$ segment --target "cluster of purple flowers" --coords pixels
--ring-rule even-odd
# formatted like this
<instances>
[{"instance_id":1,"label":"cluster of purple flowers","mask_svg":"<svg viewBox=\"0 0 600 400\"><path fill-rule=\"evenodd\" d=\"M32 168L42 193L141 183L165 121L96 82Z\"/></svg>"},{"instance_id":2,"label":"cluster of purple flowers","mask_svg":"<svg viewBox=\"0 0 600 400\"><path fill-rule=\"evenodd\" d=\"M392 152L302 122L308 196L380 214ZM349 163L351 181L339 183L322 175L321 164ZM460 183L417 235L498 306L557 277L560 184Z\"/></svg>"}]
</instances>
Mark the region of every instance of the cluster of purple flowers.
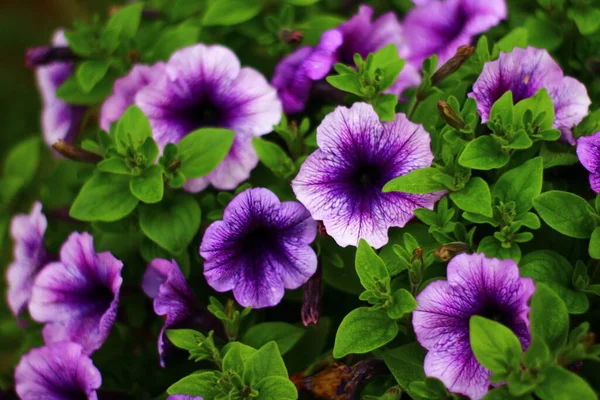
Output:
<instances>
[{"instance_id":1,"label":"cluster of purple flowers","mask_svg":"<svg viewBox=\"0 0 600 400\"><path fill-rule=\"evenodd\" d=\"M471 43L474 36L499 23L507 15L505 0L419 0L401 23L391 11L373 20L373 10L365 5L348 21L324 33L318 45L299 48L280 62L270 83L256 70L242 66L236 55L224 46L198 44L179 50L166 62L134 66L127 76L118 79L100 111L100 127L108 131L130 105L137 105L150 120L154 138L162 149L201 127L222 127L235 131L234 143L222 163L207 176L187 181L184 189L198 193L210 185L221 190L231 190L247 179L259 161L251 139L270 133L283 114L303 111L315 85L321 84L336 62L354 66L353 54L366 55L392 43L408 62L389 92L400 96L405 89L420 84L420 63L434 53L442 64L450 58L459 46ZM300 288L316 273L319 258L311 245L317 236L317 221L321 221L329 234L341 247L357 246L361 238L377 249L387 244L389 227L403 227L413 218L415 208L432 209L445 192L425 194L382 193L383 185L397 177L432 164L429 132L400 113L391 121L382 123L370 103L356 103L349 108L339 107L325 117L317 129L317 150L307 157L291 184L298 201L281 202L275 194L264 188L247 189L235 197L224 210L223 218L206 228L199 250L207 283L218 292L231 291L239 304L256 308L275 306L282 300L285 290ZM105 343L117 317L123 263L108 252L96 253L90 234L73 232L55 257L43 246L47 222L37 202L30 215L15 216L10 231L15 242L14 259L8 270L8 304L19 321L27 310L34 320L43 324L44 346L24 355L15 372L17 393L23 398L95 398L102 378L89 357ZM525 349L529 343L528 302L535 290L532 280L520 277L517 264L510 260L487 259L481 254L456 256L448 265L447 280L431 282L419 295L412 321L419 341L429 352L425 360L425 374L442 380L449 390L479 400L488 391L490 373L477 362L469 343L469 318L475 314L499 320L514 331ZM497 60L486 63L469 96L475 99L482 122L488 121L492 104L510 89L516 102L533 96L539 89L546 88L555 107L554 127L561 130L563 140L575 145L572 129L587 113L590 101L583 84L566 75L546 51L529 47L501 54ZM175 260L154 259L148 266L140 286L153 301L155 314L166 317L157 341L162 367L169 348L166 329L189 328L222 333L220 322L198 301ZM73 67L68 60L37 67L38 81L44 102L43 127L47 143L73 139L84 109L59 100L55 91L70 75ZM600 133L579 139L577 151L582 164L591 172L590 183L595 192L600 192ZM53 45L67 46L61 31L53 38ZM191 397L175 395L172 400Z\"/></svg>"},{"instance_id":2,"label":"cluster of purple flowers","mask_svg":"<svg viewBox=\"0 0 600 400\"><path fill-rule=\"evenodd\" d=\"M282 60L277 67L272 82L277 89L286 113L298 113L304 109L309 98L314 85L323 79L330 71L335 63L343 63L354 67L353 56L359 53L363 58L389 44L394 44L398 51L399 56L406 59L407 63L396 81L386 92L399 96L408 88L417 86L421 80L419 72L422 61L433 54L438 55L440 65L449 59L461 45L469 44L474 36L485 31L507 17L505 0L492 0L484 2L473 0L457 0L416 2L417 6L410 11L401 23L393 12L389 12L372 21L373 11L371 7L365 5L361 6L358 13L346 22L324 33L318 45L314 47L306 46L300 48Z\"/></svg>"}]
</instances>

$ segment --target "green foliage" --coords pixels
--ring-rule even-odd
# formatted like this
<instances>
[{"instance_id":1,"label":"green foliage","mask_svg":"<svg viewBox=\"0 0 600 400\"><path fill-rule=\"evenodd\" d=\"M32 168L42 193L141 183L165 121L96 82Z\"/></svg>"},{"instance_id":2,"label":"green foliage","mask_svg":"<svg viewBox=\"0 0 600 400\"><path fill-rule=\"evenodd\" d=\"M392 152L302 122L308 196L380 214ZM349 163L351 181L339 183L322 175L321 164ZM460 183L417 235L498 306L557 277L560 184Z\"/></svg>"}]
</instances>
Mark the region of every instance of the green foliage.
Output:
<instances>
[{"instance_id":1,"label":"green foliage","mask_svg":"<svg viewBox=\"0 0 600 400\"><path fill-rule=\"evenodd\" d=\"M393 320L389 318L385 311L370 309L366 307L361 307L352 311L344 318L339 327L336 335L333 353L335 358L340 358L350 354L364 354L375 350L386 344L395 338L399 331L397 323Z\"/></svg>"},{"instance_id":2,"label":"green foliage","mask_svg":"<svg viewBox=\"0 0 600 400\"><path fill-rule=\"evenodd\" d=\"M235 137L235 132L229 129L213 128L203 128L192 132L184 137L177 145L179 161L181 162L181 166L178 170L188 178L197 178L207 174L216 168L229 152Z\"/></svg>"},{"instance_id":3,"label":"green foliage","mask_svg":"<svg viewBox=\"0 0 600 400\"><path fill-rule=\"evenodd\" d=\"M595 226L592 209L585 200L574 194L561 191L550 191L541 194L533 199L533 204L542 219L551 227L564 235L576 238L589 238L594 230Z\"/></svg>"}]
</instances>

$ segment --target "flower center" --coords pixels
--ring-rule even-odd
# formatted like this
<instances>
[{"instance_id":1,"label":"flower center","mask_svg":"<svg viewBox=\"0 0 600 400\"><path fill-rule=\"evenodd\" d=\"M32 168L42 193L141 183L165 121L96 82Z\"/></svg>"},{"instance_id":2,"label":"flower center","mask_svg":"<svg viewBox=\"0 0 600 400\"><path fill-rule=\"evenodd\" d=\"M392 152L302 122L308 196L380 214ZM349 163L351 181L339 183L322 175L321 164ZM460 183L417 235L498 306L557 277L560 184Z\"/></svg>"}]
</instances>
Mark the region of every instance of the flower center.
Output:
<instances>
[{"instance_id":1,"label":"flower center","mask_svg":"<svg viewBox=\"0 0 600 400\"><path fill-rule=\"evenodd\" d=\"M193 129L197 129L207 127L220 127L223 123L223 112L210 101L203 101L203 102L194 106L189 108L187 112L187 116Z\"/></svg>"},{"instance_id":2,"label":"flower center","mask_svg":"<svg viewBox=\"0 0 600 400\"><path fill-rule=\"evenodd\" d=\"M352 181L359 187L365 189L370 189L374 187L378 188L382 187L382 174L380 169L377 165L371 164L367 164L359 167L353 172L352 177Z\"/></svg>"},{"instance_id":3,"label":"flower center","mask_svg":"<svg viewBox=\"0 0 600 400\"><path fill-rule=\"evenodd\" d=\"M278 246L278 239L274 230L268 227L261 225L259 225L252 228L245 234L242 245L244 254L254 254L258 256L267 250L276 249Z\"/></svg>"},{"instance_id":4,"label":"flower center","mask_svg":"<svg viewBox=\"0 0 600 400\"><path fill-rule=\"evenodd\" d=\"M110 289L110 288L102 284L97 284L87 295L94 303L95 309L102 313L109 309L111 304L113 300L114 295Z\"/></svg>"},{"instance_id":5,"label":"flower center","mask_svg":"<svg viewBox=\"0 0 600 400\"><path fill-rule=\"evenodd\" d=\"M509 312L507 312L497 305L486 305L477 315L500 323L505 326L512 329L512 325L513 321L511 317Z\"/></svg>"}]
</instances>

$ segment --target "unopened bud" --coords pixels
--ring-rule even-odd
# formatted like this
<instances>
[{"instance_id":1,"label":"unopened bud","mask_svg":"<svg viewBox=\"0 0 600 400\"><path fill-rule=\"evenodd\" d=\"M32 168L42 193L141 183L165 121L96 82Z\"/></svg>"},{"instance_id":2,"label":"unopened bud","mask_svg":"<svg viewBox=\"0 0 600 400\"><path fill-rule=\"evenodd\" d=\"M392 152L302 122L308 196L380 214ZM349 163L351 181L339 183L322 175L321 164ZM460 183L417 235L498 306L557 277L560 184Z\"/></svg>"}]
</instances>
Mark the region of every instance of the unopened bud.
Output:
<instances>
[{"instance_id":1,"label":"unopened bud","mask_svg":"<svg viewBox=\"0 0 600 400\"><path fill-rule=\"evenodd\" d=\"M74 61L78 59L77 55L67 46L41 46L27 49L25 57L25 63L28 68L33 68L50 64L56 62L65 62Z\"/></svg>"},{"instance_id":2,"label":"unopened bud","mask_svg":"<svg viewBox=\"0 0 600 400\"><path fill-rule=\"evenodd\" d=\"M302 32L298 30L294 30L286 28L282 28L279 32L279 36L281 41L287 44L294 45L294 46L300 44L303 40L303 34Z\"/></svg>"},{"instance_id":3,"label":"unopened bud","mask_svg":"<svg viewBox=\"0 0 600 400\"><path fill-rule=\"evenodd\" d=\"M442 261L446 262L450 260L455 256L462 253L469 252L470 249L467 243L461 242L453 242L442 246L434 252L434 256L439 257Z\"/></svg>"},{"instance_id":4,"label":"unopened bud","mask_svg":"<svg viewBox=\"0 0 600 400\"><path fill-rule=\"evenodd\" d=\"M313 276L308 280L304 286L304 299L301 312L302 321L305 326L312 324L315 325L318 323L320 316L322 289L322 268L319 263L317 270Z\"/></svg>"},{"instance_id":5,"label":"unopened bud","mask_svg":"<svg viewBox=\"0 0 600 400\"><path fill-rule=\"evenodd\" d=\"M432 85L436 85L458 70L463 64L467 60L471 57L475 50L475 47L468 45L463 46L459 47L455 55L439 68L433 75L431 79Z\"/></svg>"},{"instance_id":6,"label":"unopened bud","mask_svg":"<svg viewBox=\"0 0 600 400\"><path fill-rule=\"evenodd\" d=\"M437 106L440 115L445 122L450 126L457 130L461 130L465 128L465 123L456 112L452 108L449 104L441 100L439 100Z\"/></svg>"},{"instance_id":7,"label":"unopened bud","mask_svg":"<svg viewBox=\"0 0 600 400\"><path fill-rule=\"evenodd\" d=\"M96 164L104 159L99 154L88 151L78 146L59 140L58 142L54 143L52 147L61 154L66 157L73 160L87 163Z\"/></svg>"}]
</instances>

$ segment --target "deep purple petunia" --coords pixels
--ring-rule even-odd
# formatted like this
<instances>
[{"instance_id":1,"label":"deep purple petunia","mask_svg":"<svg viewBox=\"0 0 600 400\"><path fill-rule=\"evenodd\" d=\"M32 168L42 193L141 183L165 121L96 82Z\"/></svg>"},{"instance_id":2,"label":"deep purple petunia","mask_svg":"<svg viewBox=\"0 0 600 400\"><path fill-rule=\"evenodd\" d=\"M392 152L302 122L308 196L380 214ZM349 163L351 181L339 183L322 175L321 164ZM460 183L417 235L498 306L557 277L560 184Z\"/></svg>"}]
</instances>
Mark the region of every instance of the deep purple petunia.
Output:
<instances>
[{"instance_id":1,"label":"deep purple petunia","mask_svg":"<svg viewBox=\"0 0 600 400\"><path fill-rule=\"evenodd\" d=\"M529 278L520 278L518 266L513 260L502 260L486 258L484 254L461 254L451 259L447 269L447 281L441 280L430 283L416 298L418 306L413 315L413 325L419 343L429 351L425 359L424 368L427 376L439 379L445 384L449 391L462 394L474 400L480 399L488 392L490 372L478 363L471 349L469 333L470 318L475 315L495 320L510 328L518 337L523 347L527 348L530 340L528 314L529 310L528 303L535 290L533 281Z\"/></svg>"},{"instance_id":2,"label":"deep purple petunia","mask_svg":"<svg viewBox=\"0 0 600 400\"><path fill-rule=\"evenodd\" d=\"M167 329L194 329L203 331L216 330L217 335L221 335L221 323L202 305L198 302L176 262L162 259L154 259L148 266L143 278L142 287L144 292L153 300L154 310L157 315L166 316L165 322L159 335L158 342L158 349L161 366L165 366L164 358L169 344L166 334Z\"/></svg>"},{"instance_id":3,"label":"deep purple petunia","mask_svg":"<svg viewBox=\"0 0 600 400\"><path fill-rule=\"evenodd\" d=\"M232 290L235 298L240 305L255 308L274 306L280 302L284 294L284 289L296 289L306 282L315 272L317 267L317 257L310 245L316 237L317 225L304 206L294 201L280 202L275 194L264 188L246 189L233 199L224 211L223 220L215 222L206 229L200 248L200 253L204 260L204 274L210 286L219 292Z\"/></svg>"},{"instance_id":4,"label":"deep purple petunia","mask_svg":"<svg viewBox=\"0 0 600 400\"><path fill-rule=\"evenodd\" d=\"M561 68L552 58L546 50L529 47L525 49L515 48L511 53L501 53L498 60L486 63L482 73L474 84L473 91L468 95L477 101L477 109L484 123L488 120L492 106L504 93L511 90L514 103L530 97L542 88L546 88L554 105L555 115L554 128L560 129L562 134L561 139L575 145L572 128L580 122L587 114L591 101L583 84L571 77L565 77Z\"/></svg>"},{"instance_id":5,"label":"deep purple petunia","mask_svg":"<svg viewBox=\"0 0 600 400\"><path fill-rule=\"evenodd\" d=\"M51 260L44 244L44 236L47 226L47 220L42 211L42 204L36 201L30 214L19 214L12 219L10 232L14 242L14 261L8 266L6 278L8 283L7 298L9 307L17 319L24 313L28 306L35 277L45 264Z\"/></svg>"},{"instance_id":6,"label":"deep purple petunia","mask_svg":"<svg viewBox=\"0 0 600 400\"><path fill-rule=\"evenodd\" d=\"M203 398L198 396L183 395L179 394L174 394L176 395L171 395L165 400L203 400Z\"/></svg>"},{"instance_id":7,"label":"deep purple petunia","mask_svg":"<svg viewBox=\"0 0 600 400\"><path fill-rule=\"evenodd\" d=\"M239 184L248 178L252 169L256 167L258 160L251 141L254 136L260 136L272 131L272 127L280 121L282 108L276 92L259 72L251 68L241 67L238 59L232 51L222 46L197 44L180 50L174 53L166 64L163 73L155 81L138 92L134 101L150 119L154 137L161 148L170 142L177 143L186 135L194 130L204 127L218 127L232 129L236 135L230 152L216 169L205 177L189 180L186 185L186 189L193 192L201 191L210 184L221 190L234 189Z\"/></svg>"},{"instance_id":8,"label":"deep purple petunia","mask_svg":"<svg viewBox=\"0 0 600 400\"><path fill-rule=\"evenodd\" d=\"M85 354L91 354L101 346L108 336L116 318L119 294L122 282L121 271L124 264L114 257L110 252L96 253L92 236L87 233L73 232L61 247L60 254L60 261L48 264L38 275L34 283L29 308L32 319L46 324L43 330L44 339L47 344L67 340L82 344Z\"/></svg>"},{"instance_id":9,"label":"deep purple petunia","mask_svg":"<svg viewBox=\"0 0 600 400\"><path fill-rule=\"evenodd\" d=\"M104 131L109 131L110 126L113 122L118 121L127 108L134 103L136 94L143 88L150 84L155 77L160 76L164 67L164 63L159 62L151 66L141 64L135 65L127 75L116 80L113 87L113 93L104 102L100 111L100 126Z\"/></svg>"},{"instance_id":10,"label":"deep purple petunia","mask_svg":"<svg viewBox=\"0 0 600 400\"><path fill-rule=\"evenodd\" d=\"M415 208L431 208L443 193L435 193L419 195L400 193L382 193L383 186L392 179L419 168L430 167L433 157L430 147L430 136L422 127L409 121L404 114L397 114L395 120L381 123L371 104L355 103L351 108L339 107L333 112L326 116L317 130L317 143L319 148L305 160L298 175L292 182L293 189L299 201L307 207L314 219L323 221L328 233L342 247L358 245L359 239L364 238L371 246L379 248L388 242L388 227L402 227L413 217Z\"/></svg>"},{"instance_id":11,"label":"deep purple petunia","mask_svg":"<svg viewBox=\"0 0 600 400\"><path fill-rule=\"evenodd\" d=\"M310 95L313 83L326 77L335 63L339 62L354 66L353 56L357 53L364 58L370 53L374 52L389 44L393 44L397 46L400 57L406 58L408 54L408 47L406 46L403 29L394 13L389 12L372 21L373 9L369 6L364 5L359 8L359 12L349 20L335 28L323 33L319 44L315 47L302 47L285 58L277 65L272 82L273 86L277 88L285 113L297 113L303 110ZM420 76L416 67L410 64L406 64L394 85L386 91L398 95L409 87L416 86L420 83Z\"/></svg>"},{"instance_id":12,"label":"deep purple petunia","mask_svg":"<svg viewBox=\"0 0 600 400\"><path fill-rule=\"evenodd\" d=\"M410 50L409 61L420 66L424 59L434 54L438 56L438 65L442 65L455 54L458 47L470 44L474 36L486 31L507 17L507 8L505 0L447 0L443 1L437 0L430 1L419 1L417 6L410 10L404 20L404 28L406 32L411 33L406 35L407 44Z\"/></svg>"},{"instance_id":13,"label":"deep purple petunia","mask_svg":"<svg viewBox=\"0 0 600 400\"><path fill-rule=\"evenodd\" d=\"M56 92L59 87L71 76L73 70L73 66L71 62L57 62L36 68L36 75L37 83L42 99L43 104L42 117L42 129L45 141L50 146L60 140L63 140L68 142L73 140L78 130L84 112L84 108L80 106L74 106L57 97ZM63 29L55 32L52 41L52 45L63 46L68 45Z\"/></svg>"},{"instance_id":14,"label":"deep purple petunia","mask_svg":"<svg viewBox=\"0 0 600 400\"><path fill-rule=\"evenodd\" d=\"M597 132L593 135L580 137L577 141L577 148L576 150L580 163L590 172L589 179L591 189L596 193L600 193L600 132Z\"/></svg>"},{"instance_id":15,"label":"deep purple petunia","mask_svg":"<svg viewBox=\"0 0 600 400\"><path fill-rule=\"evenodd\" d=\"M101 386L102 382L101 374L79 344L71 342L61 342L30 350L27 354L23 355L15 370L15 388L17 393L22 400L97 400L96 390Z\"/></svg>"}]
</instances>

